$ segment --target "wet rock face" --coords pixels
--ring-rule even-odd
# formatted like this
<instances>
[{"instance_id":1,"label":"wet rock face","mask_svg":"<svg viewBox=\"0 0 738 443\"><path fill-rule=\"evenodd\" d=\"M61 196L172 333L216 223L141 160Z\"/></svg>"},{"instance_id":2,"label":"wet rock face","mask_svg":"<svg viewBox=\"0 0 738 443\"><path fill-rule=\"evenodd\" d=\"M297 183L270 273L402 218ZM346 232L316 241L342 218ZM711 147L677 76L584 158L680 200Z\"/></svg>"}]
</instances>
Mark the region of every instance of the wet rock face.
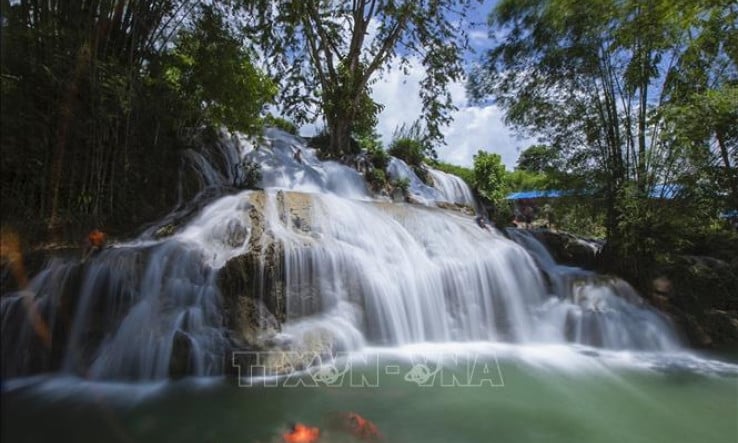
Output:
<instances>
[{"instance_id":1,"label":"wet rock face","mask_svg":"<svg viewBox=\"0 0 738 443\"><path fill-rule=\"evenodd\" d=\"M281 323L286 319L286 307L283 272L280 257L270 247L267 252L272 259L268 259L249 253L230 260L220 272L218 276L218 285L221 292L224 322L233 346L237 350L266 348L270 338L280 331Z\"/></svg>"},{"instance_id":2,"label":"wet rock face","mask_svg":"<svg viewBox=\"0 0 738 443\"><path fill-rule=\"evenodd\" d=\"M63 258L51 256L47 251L42 262L47 264L44 283L14 291L3 292L2 303L3 322L2 327L2 373L4 377L20 376L59 370L67 360L68 370L81 374L87 370L107 332L116 326L129 310L137 288L127 284L141 279L144 274L144 266L148 252L144 249L130 253L123 261L96 263L92 260L80 261L78 253L53 252L67 255ZM78 330L77 346L70 351L70 340L76 318L81 312L80 304L84 304L84 321ZM85 301L83 295L86 291L94 296Z\"/></svg>"},{"instance_id":3,"label":"wet rock face","mask_svg":"<svg viewBox=\"0 0 738 443\"><path fill-rule=\"evenodd\" d=\"M234 331L241 331L250 326L242 324L249 316L243 317L243 311L254 311L253 307L255 303L259 303L280 322L284 321L286 314L283 261L284 257L282 246L267 230L263 212L264 198L263 194L258 194L253 197L254 205L249 211L251 226L251 234L246 254L231 258L219 272L217 282L222 295L226 321L226 327Z\"/></svg>"},{"instance_id":4,"label":"wet rock face","mask_svg":"<svg viewBox=\"0 0 738 443\"><path fill-rule=\"evenodd\" d=\"M464 204L458 203L437 202L437 206L440 208L453 211L456 211L469 216L475 216L475 210L469 206Z\"/></svg>"},{"instance_id":5,"label":"wet rock face","mask_svg":"<svg viewBox=\"0 0 738 443\"><path fill-rule=\"evenodd\" d=\"M579 238L571 234L563 232L556 232L542 229L533 231L535 235L541 242L545 244L557 263L564 264L590 270L594 270L596 266L600 247L596 242Z\"/></svg>"},{"instance_id":6,"label":"wet rock face","mask_svg":"<svg viewBox=\"0 0 738 443\"><path fill-rule=\"evenodd\" d=\"M698 347L706 347L730 344L738 344L738 262L730 263L712 257L690 256L682 256L660 269L659 274L652 282L650 297L651 303L671 316L681 328L691 344Z\"/></svg>"},{"instance_id":7,"label":"wet rock face","mask_svg":"<svg viewBox=\"0 0 738 443\"><path fill-rule=\"evenodd\" d=\"M191 351L192 353L191 343L187 335L180 331L178 331L174 337L172 345L172 351L169 364L169 376L172 378L180 378L191 374L192 372Z\"/></svg>"},{"instance_id":8,"label":"wet rock face","mask_svg":"<svg viewBox=\"0 0 738 443\"><path fill-rule=\"evenodd\" d=\"M286 320L287 312L284 266L285 255L282 243L276 239L265 218L266 194L258 192L251 196L252 206L249 211L251 231L247 252L229 260L219 272L217 282L222 296L225 324L234 346L239 349L264 349L270 346L272 339L280 330L280 325ZM306 194L279 192L276 197L276 209L279 222L286 228L294 231L311 232L311 199Z\"/></svg>"}]
</instances>

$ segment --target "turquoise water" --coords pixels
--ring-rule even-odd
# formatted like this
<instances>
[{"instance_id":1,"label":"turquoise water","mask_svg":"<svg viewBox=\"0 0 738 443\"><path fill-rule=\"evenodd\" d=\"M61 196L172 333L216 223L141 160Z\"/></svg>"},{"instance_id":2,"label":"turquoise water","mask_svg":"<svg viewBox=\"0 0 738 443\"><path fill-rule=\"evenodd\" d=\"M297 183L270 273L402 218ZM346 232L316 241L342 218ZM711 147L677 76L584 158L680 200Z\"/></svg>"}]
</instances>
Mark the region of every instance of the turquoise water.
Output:
<instances>
[{"instance_id":1,"label":"turquoise water","mask_svg":"<svg viewBox=\"0 0 738 443\"><path fill-rule=\"evenodd\" d=\"M327 387L284 387L299 379L311 385L314 378L307 375L277 380L279 387L264 386L241 387L236 379L194 379L148 384L103 383L61 378L42 378L6 383L2 399L2 436L4 442L278 442L289 422L301 422L322 427L322 442L353 442L353 437L331 428L332 417L339 412L354 411L375 422L388 442L670 442L721 443L738 441L738 366L681 355L604 354L593 350L560 346L543 348L513 348L493 350L474 355L476 366L462 364L452 367L436 359L429 360L411 351L381 351L379 357L345 365L354 377L363 375L379 387L350 387L345 379ZM408 375L420 361L436 373L436 378L426 379L424 388ZM458 382L487 379L480 387L441 387L441 375L447 382L453 374ZM483 370L485 364L493 370L467 378L470 367Z\"/></svg>"}]
</instances>

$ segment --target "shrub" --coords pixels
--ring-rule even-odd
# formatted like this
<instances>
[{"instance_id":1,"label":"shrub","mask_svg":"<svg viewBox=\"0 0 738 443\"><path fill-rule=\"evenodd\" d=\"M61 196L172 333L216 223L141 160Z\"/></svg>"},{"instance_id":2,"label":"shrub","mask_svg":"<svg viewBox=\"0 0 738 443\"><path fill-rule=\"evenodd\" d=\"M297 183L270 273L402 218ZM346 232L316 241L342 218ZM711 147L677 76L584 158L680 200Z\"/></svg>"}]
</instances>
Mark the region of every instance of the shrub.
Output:
<instances>
[{"instance_id":1,"label":"shrub","mask_svg":"<svg viewBox=\"0 0 738 443\"><path fill-rule=\"evenodd\" d=\"M384 170L375 168L367 172L365 177L371 188L376 192L378 192L386 187L387 183L387 179Z\"/></svg>"},{"instance_id":2,"label":"shrub","mask_svg":"<svg viewBox=\"0 0 738 443\"><path fill-rule=\"evenodd\" d=\"M356 140L361 150L365 150L367 154L367 159L374 168L385 170L390 161L389 156L384 149L380 137L375 133L368 135L361 135L356 137Z\"/></svg>"},{"instance_id":3,"label":"shrub","mask_svg":"<svg viewBox=\"0 0 738 443\"><path fill-rule=\"evenodd\" d=\"M407 194L409 190L410 184L410 180L407 178L402 178L400 179L394 180L392 183L393 188L401 190L403 194Z\"/></svg>"},{"instance_id":4,"label":"shrub","mask_svg":"<svg viewBox=\"0 0 738 443\"><path fill-rule=\"evenodd\" d=\"M257 163L248 159L243 159L240 163L236 165L236 170L234 176L234 186L244 189L254 189L260 181L262 177L261 168L260 164Z\"/></svg>"},{"instance_id":5,"label":"shrub","mask_svg":"<svg viewBox=\"0 0 738 443\"><path fill-rule=\"evenodd\" d=\"M389 154L405 161L409 166L416 167L420 166L424 159L424 148L422 142L418 140L407 138L397 138L393 141L389 150Z\"/></svg>"},{"instance_id":6,"label":"shrub","mask_svg":"<svg viewBox=\"0 0 738 443\"><path fill-rule=\"evenodd\" d=\"M267 116L263 118L263 122L264 126L277 128L294 135L299 135L299 131L296 125L292 122L284 118L273 116L272 114L268 114Z\"/></svg>"},{"instance_id":7,"label":"shrub","mask_svg":"<svg viewBox=\"0 0 738 443\"><path fill-rule=\"evenodd\" d=\"M377 149L373 149L367 151L370 162L374 168L382 170L386 169L389 163L390 159L389 154L383 149L380 147Z\"/></svg>"}]
</instances>

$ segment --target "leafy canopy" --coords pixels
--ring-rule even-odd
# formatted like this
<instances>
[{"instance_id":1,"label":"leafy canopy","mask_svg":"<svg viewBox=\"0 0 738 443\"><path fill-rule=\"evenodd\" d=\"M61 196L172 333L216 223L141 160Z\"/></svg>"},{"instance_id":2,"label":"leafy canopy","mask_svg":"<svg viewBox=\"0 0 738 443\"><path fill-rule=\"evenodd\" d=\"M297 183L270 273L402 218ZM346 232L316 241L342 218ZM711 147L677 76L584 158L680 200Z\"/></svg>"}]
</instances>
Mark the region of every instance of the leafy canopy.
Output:
<instances>
[{"instance_id":1,"label":"leafy canopy","mask_svg":"<svg viewBox=\"0 0 738 443\"><path fill-rule=\"evenodd\" d=\"M471 0L429 0L407 1L377 0L327 1L319 0L289 1L256 0L249 3L251 15L246 21L245 27L268 61L268 70L282 85L279 101L285 112L299 123L313 120L322 114L331 137L331 150L338 151L344 149L351 134L368 132L372 129L381 106L370 98L371 83L395 61L405 70L413 59L419 60L427 73L421 83L421 95L425 125L431 140L442 140L441 127L451 121L450 113L454 108L448 88L449 84L463 77L461 50L467 44L463 18Z\"/></svg>"},{"instance_id":2,"label":"leafy canopy","mask_svg":"<svg viewBox=\"0 0 738 443\"><path fill-rule=\"evenodd\" d=\"M265 103L272 102L277 92L277 87L267 76L255 68L251 61L252 56L243 49L241 42L226 29L222 17L207 7L192 29L184 31L180 34L164 75L170 84L196 111L197 120L218 126L224 126L232 130L253 133L260 128L259 116Z\"/></svg>"},{"instance_id":3,"label":"leafy canopy","mask_svg":"<svg viewBox=\"0 0 738 443\"><path fill-rule=\"evenodd\" d=\"M503 200L507 191L505 183L506 173L505 167L499 154L479 150L473 159L474 169L474 178L477 189L486 197L494 202L499 202Z\"/></svg>"}]
</instances>

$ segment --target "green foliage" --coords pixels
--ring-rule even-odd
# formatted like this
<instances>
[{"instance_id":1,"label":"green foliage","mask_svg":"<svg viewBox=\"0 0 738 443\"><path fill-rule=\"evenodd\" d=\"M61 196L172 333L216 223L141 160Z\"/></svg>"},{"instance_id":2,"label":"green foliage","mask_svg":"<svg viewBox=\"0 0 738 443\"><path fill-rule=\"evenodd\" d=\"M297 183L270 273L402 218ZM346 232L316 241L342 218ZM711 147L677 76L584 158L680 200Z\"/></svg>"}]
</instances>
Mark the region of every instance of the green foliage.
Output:
<instances>
[{"instance_id":1,"label":"green foliage","mask_svg":"<svg viewBox=\"0 0 738 443\"><path fill-rule=\"evenodd\" d=\"M393 140L390 146L388 153L392 156L399 158L406 162L420 179L428 185L432 185L432 180L426 168L422 165L427 155L434 159L435 155L428 133L425 129L420 121L416 121L408 126L404 124L393 131Z\"/></svg>"},{"instance_id":2,"label":"green foliage","mask_svg":"<svg viewBox=\"0 0 738 443\"><path fill-rule=\"evenodd\" d=\"M357 72L352 71L342 61L339 65L335 80L325 87L320 97L323 105L323 111L330 133L334 135L332 143L341 143L340 147L335 145L333 151L345 151L346 140L338 140L335 136L340 134L344 137L356 136L361 137L372 137L378 121L378 115L384 107L376 102L371 98L371 91L368 84L360 84L361 77L364 67L360 66Z\"/></svg>"},{"instance_id":3,"label":"green foliage","mask_svg":"<svg viewBox=\"0 0 738 443\"><path fill-rule=\"evenodd\" d=\"M485 151L479 150L474 157L474 181L479 192L484 196L496 204L503 202L507 192L505 180L506 174L505 167L499 154L491 153Z\"/></svg>"},{"instance_id":4,"label":"green foliage","mask_svg":"<svg viewBox=\"0 0 738 443\"><path fill-rule=\"evenodd\" d=\"M366 151L367 159L373 168L377 168L381 170L386 170L390 160L389 155L384 149L380 137L376 132L372 131L372 134L357 137L357 141L361 149Z\"/></svg>"},{"instance_id":5,"label":"green foliage","mask_svg":"<svg viewBox=\"0 0 738 443\"><path fill-rule=\"evenodd\" d=\"M597 212L581 219L593 220L591 227L580 226L576 229L595 229L602 222L607 229L609 251L628 267L627 275L644 275L666 248L683 250L696 222L710 224L721 207L738 203L738 177L735 166L737 141L736 88L738 81L738 6L724 2L693 2L596 0L585 8L575 2L559 0L533 2L501 0L489 18L501 40L485 57L484 65L470 75L468 90L476 99L490 95L505 110L507 121L525 134L538 136L547 148L535 147L522 154L519 169L548 173L553 188L587 190ZM680 198L668 202L648 198L650 188L660 183L682 183L692 199ZM567 208L572 226L577 226L578 203ZM522 183L529 178L511 178Z\"/></svg>"},{"instance_id":6,"label":"green foliage","mask_svg":"<svg viewBox=\"0 0 738 443\"><path fill-rule=\"evenodd\" d=\"M413 166L419 166L425 158L436 159L436 153L434 149L432 139L427 129L420 120L416 120L412 124L408 125L404 123L393 131L393 140L390 146L394 146L398 141L407 140L412 141L414 146L410 146L406 147L404 152L408 155L408 159L399 155L391 154L404 160L409 164Z\"/></svg>"},{"instance_id":7,"label":"green foliage","mask_svg":"<svg viewBox=\"0 0 738 443\"><path fill-rule=\"evenodd\" d=\"M234 180L234 185L242 189L255 189L262 177L261 169L261 165L253 161L245 159L236 166L237 168Z\"/></svg>"},{"instance_id":8,"label":"green foliage","mask_svg":"<svg viewBox=\"0 0 738 443\"><path fill-rule=\"evenodd\" d=\"M3 26L0 56L0 110L3 127L0 137L2 156L0 179L4 196L1 201L3 222L18 223L26 229L43 229L57 237L60 228L69 227L68 233L94 225L125 230L156 217L176 203L176 187L180 179L181 150L199 142L196 138L221 125L253 132L258 131L260 109L275 93L274 85L250 64L251 57L242 50L234 29L222 20L222 10L231 3L209 7L204 4L181 1L149 2L130 0L123 9L118 2L97 2L92 14L88 2L3 2L2 7ZM195 192L194 186L185 180L184 192Z\"/></svg>"},{"instance_id":9,"label":"green foliage","mask_svg":"<svg viewBox=\"0 0 738 443\"><path fill-rule=\"evenodd\" d=\"M397 138L393 140L388 151L389 155L396 157L404 161L412 167L417 167L421 165L424 159L423 150L423 146L419 141L408 138Z\"/></svg>"},{"instance_id":10,"label":"green foliage","mask_svg":"<svg viewBox=\"0 0 738 443\"><path fill-rule=\"evenodd\" d=\"M368 170L365 176L366 179L373 191L378 192L386 188L387 184L387 177L385 171L381 169L377 168L373 168Z\"/></svg>"},{"instance_id":11,"label":"green foliage","mask_svg":"<svg viewBox=\"0 0 738 443\"><path fill-rule=\"evenodd\" d=\"M531 172L527 170L519 170L507 172L505 176L505 183L506 187L510 192L532 190L542 190L551 188L551 180L549 176L543 173Z\"/></svg>"},{"instance_id":12,"label":"green foliage","mask_svg":"<svg viewBox=\"0 0 738 443\"><path fill-rule=\"evenodd\" d=\"M550 203L552 210L552 221L554 226L558 229L583 237L604 239L606 235L605 223L603 212L593 205L591 197L566 197L552 200Z\"/></svg>"},{"instance_id":13,"label":"green foliage","mask_svg":"<svg viewBox=\"0 0 738 443\"><path fill-rule=\"evenodd\" d=\"M560 160L558 152L549 146L543 145L533 145L521 152L517 164L516 169L533 173L542 173L552 171L560 168Z\"/></svg>"},{"instance_id":14,"label":"green foliage","mask_svg":"<svg viewBox=\"0 0 738 443\"><path fill-rule=\"evenodd\" d=\"M284 84L279 101L285 112L299 123L316 119L315 104L319 104L331 138L329 148L334 156L348 149L350 136L372 128L380 105L371 100L370 89L382 71L395 62L406 68L412 57L417 57L424 65L426 76L421 82L421 98L424 110L423 116L431 139L442 140L441 128L450 121L450 113L454 109L448 86L464 75L461 50L466 46L465 15L471 0L424 0L409 2L377 2L370 0L324 2L320 0L310 0L274 3L270 0L249 1L249 17L244 21L252 41L259 46L270 63L271 74ZM345 26L347 16L352 26Z\"/></svg>"},{"instance_id":15,"label":"green foliage","mask_svg":"<svg viewBox=\"0 0 738 443\"><path fill-rule=\"evenodd\" d=\"M361 150L376 151L383 149L381 138L377 132L373 128L371 131L367 131L356 135L355 138Z\"/></svg>"},{"instance_id":16,"label":"green foliage","mask_svg":"<svg viewBox=\"0 0 738 443\"><path fill-rule=\"evenodd\" d=\"M299 135L299 129L294 123L287 119L269 114L263 118L263 125L269 127L274 127L284 131L293 135Z\"/></svg>"},{"instance_id":17,"label":"green foliage","mask_svg":"<svg viewBox=\"0 0 738 443\"><path fill-rule=\"evenodd\" d=\"M243 50L240 41L228 32L224 25L223 20L213 9L206 8L193 29L180 33L174 50L170 56L164 74L174 90L181 95L180 99L188 104L199 124L224 126L232 130L254 133L261 127L258 117L265 103L272 101L277 91L276 85L252 65L249 54Z\"/></svg>"},{"instance_id":18,"label":"green foliage","mask_svg":"<svg viewBox=\"0 0 738 443\"><path fill-rule=\"evenodd\" d=\"M690 180L696 172L702 178L708 180L716 185L716 197L722 195L727 197L721 207L734 208L738 207L738 168L735 167L738 162L738 101L738 85L724 85L717 89L691 93L688 97L664 106L660 112L668 123L662 137L678 147L680 156L691 166L689 174L682 174L682 180ZM727 189L730 193L720 192Z\"/></svg>"},{"instance_id":19,"label":"green foliage","mask_svg":"<svg viewBox=\"0 0 738 443\"><path fill-rule=\"evenodd\" d=\"M398 189L404 194L402 195L407 195L410 187L410 180L407 178L402 178L400 179L394 180L391 184L394 189Z\"/></svg>"}]
</instances>

